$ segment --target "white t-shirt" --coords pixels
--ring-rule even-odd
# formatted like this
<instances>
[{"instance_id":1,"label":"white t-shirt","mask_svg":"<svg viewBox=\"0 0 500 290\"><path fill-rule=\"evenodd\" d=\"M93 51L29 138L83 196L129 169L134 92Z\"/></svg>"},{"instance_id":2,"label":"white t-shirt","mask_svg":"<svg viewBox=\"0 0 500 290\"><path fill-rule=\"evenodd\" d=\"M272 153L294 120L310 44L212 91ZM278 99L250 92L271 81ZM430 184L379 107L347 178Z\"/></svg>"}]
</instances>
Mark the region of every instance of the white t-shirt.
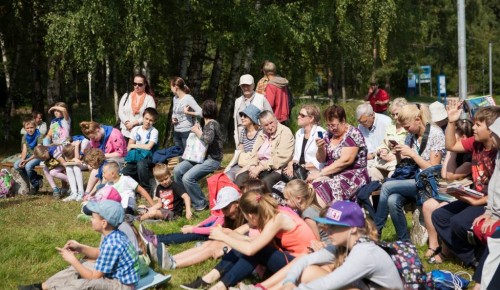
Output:
<instances>
[{"instance_id":1,"label":"white t-shirt","mask_svg":"<svg viewBox=\"0 0 500 290\"><path fill-rule=\"evenodd\" d=\"M123 209L129 207L135 210L136 208L136 201L135 194L138 184L139 183L129 176L124 176L122 175L118 181L118 182L108 184L112 186L117 190L121 197L121 202Z\"/></svg>"},{"instance_id":2,"label":"white t-shirt","mask_svg":"<svg viewBox=\"0 0 500 290\"><path fill-rule=\"evenodd\" d=\"M155 142L153 143L158 144L158 131L156 128L152 127L148 130L143 129L143 126L135 126L131 131L130 138L132 138L135 140L136 144L147 144L149 139L150 142Z\"/></svg>"}]
</instances>

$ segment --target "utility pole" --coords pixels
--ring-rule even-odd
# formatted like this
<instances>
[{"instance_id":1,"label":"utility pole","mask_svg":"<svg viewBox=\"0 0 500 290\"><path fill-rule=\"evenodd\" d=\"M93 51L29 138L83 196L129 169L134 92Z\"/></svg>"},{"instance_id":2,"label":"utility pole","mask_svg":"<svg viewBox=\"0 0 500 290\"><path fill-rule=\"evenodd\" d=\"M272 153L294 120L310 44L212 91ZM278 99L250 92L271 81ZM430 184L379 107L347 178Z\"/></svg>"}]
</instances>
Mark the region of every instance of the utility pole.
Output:
<instances>
[{"instance_id":1,"label":"utility pole","mask_svg":"<svg viewBox=\"0 0 500 290\"><path fill-rule=\"evenodd\" d=\"M467 96L467 82L466 45L466 41L465 18L465 5L464 0L457 0L458 20L458 54L459 58L458 62L459 66L459 100L465 100Z\"/></svg>"}]
</instances>

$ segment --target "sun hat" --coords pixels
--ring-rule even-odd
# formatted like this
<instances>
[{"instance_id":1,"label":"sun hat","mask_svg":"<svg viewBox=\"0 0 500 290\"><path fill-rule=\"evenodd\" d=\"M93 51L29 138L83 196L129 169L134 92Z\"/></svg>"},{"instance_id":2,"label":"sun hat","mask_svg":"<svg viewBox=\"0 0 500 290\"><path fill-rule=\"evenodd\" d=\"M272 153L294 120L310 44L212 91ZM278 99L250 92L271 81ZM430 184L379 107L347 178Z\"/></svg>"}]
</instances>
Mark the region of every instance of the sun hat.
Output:
<instances>
[{"instance_id":1,"label":"sun hat","mask_svg":"<svg viewBox=\"0 0 500 290\"><path fill-rule=\"evenodd\" d=\"M448 116L445 106L441 102L437 101L430 104L429 109L431 114L432 120L434 123L441 121L447 118Z\"/></svg>"},{"instance_id":2,"label":"sun hat","mask_svg":"<svg viewBox=\"0 0 500 290\"><path fill-rule=\"evenodd\" d=\"M240 195L236 189L232 187L224 187L218 191L216 202L212 210L219 210L224 208L233 202L239 200L240 196Z\"/></svg>"},{"instance_id":3,"label":"sun hat","mask_svg":"<svg viewBox=\"0 0 500 290\"><path fill-rule=\"evenodd\" d=\"M249 104L244 110L239 113L240 117L243 113L244 114L250 118L254 124L259 124L259 115L261 112L261 110L259 108L252 104Z\"/></svg>"},{"instance_id":4,"label":"sun hat","mask_svg":"<svg viewBox=\"0 0 500 290\"><path fill-rule=\"evenodd\" d=\"M248 74L245 74L240 77L239 86L244 85L250 85L254 84L254 79L252 75Z\"/></svg>"},{"instance_id":5,"label":"sun hat","mask_svg":"<svg viewBox=\"0 0 500 290\"><path fill-rule=\"evenodd\" d=\"M123 222L125 217L125 213L123 208L120 203L112 200L103 200L98 202L94 201L90 201L86 204L86 208L90 211L98 214L104 219L111 225L116 228Z\"/></svg>"},{"instance_id":6,"label":"sun hat","mask_svg":"<svg viewBox=\"0 0 500 290\"><path fill-rule=\"evenodd\" d=\"M489 126L489 130L495 134L499 137L500 137L500 117L499 117Z\"/></svg>"},{"instance_id":7,"label":"sun hat","mask_svg":"<svg viewBox=\"0 0 500 290\"><path fill-rule=\"evenodd\" d=\"M326 215L322 218L314 218L318 223L325 224L340 226L351 227L365 227L365 219L363 211L357 203L348 201L335 201L328 209Z\"/></svg>"}]
</instances>

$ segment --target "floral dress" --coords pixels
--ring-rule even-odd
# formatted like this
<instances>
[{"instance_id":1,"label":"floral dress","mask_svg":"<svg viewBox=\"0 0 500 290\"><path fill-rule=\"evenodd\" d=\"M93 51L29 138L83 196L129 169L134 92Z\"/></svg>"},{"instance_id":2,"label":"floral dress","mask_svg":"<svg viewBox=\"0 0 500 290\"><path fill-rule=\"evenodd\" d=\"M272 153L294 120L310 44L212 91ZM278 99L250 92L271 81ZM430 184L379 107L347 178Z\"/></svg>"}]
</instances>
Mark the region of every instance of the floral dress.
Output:
<instances>
[{"instance_id":1,"label":"floral dress","mask_svg":"<svg viewBox=\"0 0 500 290\"><path fill-rule=\"evenodd\" d=\"M341 157L342 149L346 147L355 147L359 148L356 158L352 164L341 172L334 175L327 179L313 183L317 196L325 201L328 205L334 200L354 200L356 191L370 181L367 168L367 150L364 138L360 131L353 126L349 126L340 143L336 145L331 145L329 140L333 137L330 132L325 138L326 144L326 151L327 155L325 165L327 167Z\"/></svg>"}]
</instances>

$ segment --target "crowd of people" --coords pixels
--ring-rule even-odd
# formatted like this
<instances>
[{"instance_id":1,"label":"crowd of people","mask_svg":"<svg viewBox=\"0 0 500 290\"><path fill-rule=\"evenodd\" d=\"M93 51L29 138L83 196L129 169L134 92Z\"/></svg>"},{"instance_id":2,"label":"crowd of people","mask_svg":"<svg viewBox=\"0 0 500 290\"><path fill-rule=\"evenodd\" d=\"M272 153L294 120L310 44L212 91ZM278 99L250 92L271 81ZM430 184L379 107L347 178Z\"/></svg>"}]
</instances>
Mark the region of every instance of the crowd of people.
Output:
<instances>
[{"instance_id":1,"label":"crowd of people","mask_svg":"<svg viewBox=\"0 0 500 290\"><path fill-rule=\"evenodd\" d=\"M153 155L158 147L158 131L154 126L158 116L151 88L145 76L138 74L133 79L134 91L123 95L119 105L119 128L89 121L79 123L82 135L71 135L71 118L65 103L57 103L48 110L55 116L47 127L38 112L23 122L21 159L13 165L29 183L33 195L43 187L43 177L36 173L35 167L43 161L43 172L55 198L85 203L83 212L91 216L92 228L104 236L98 250L70 241L58 251L73 267L57 274L44 283L20 287L20 289L54 289L62 285L92 285L93 289L134 289L140 275L137 253L148 256L164 270L186 267L214 258L222 258L215 268L180 287L187 289L227 289L237 285L242 289L402 289L404 285L390 256L377 245L389 215L395 228L398 241L410 241L404 206L414 202L422 205L423 223L428 232L428 250L424 257L433 265L454 257L475 270L476 290L483 282L498 286L498 275L490 275L487 281L482 279L483 267L489 252L487 238L495 235L500 216L496 185L500 170L495 164L500 157L500 108L495 106L479 108L472 120L461 118L461 102L451 101L446 106L438 102L429 105L410 103L403 98L390 99L389 95L374 82L365 101L356 108L357 125L348 123L346 112L341 105L331 105L322 111L314 104L303 104L298 111L297 124L299 128L295 134L289 129L290 109L288 80L277 75L275 64L266 61L262 67L264 76L256 86L253 76L247 74L240 76L241 97L236 99L234 109L235 161L224 172L233 187L224 187L217 192L214 210L220 210L222 215L213 215L197 225L181 227L178 233L158 234L146 228L141 222L150 219L171 220L183 216L190 220L194 212L209 208L208 198L199 185L201 180L219 169L223 156L224 143L217 117L217 104L209 99L199 106L182 78L176 77L171 80L171 90L174 95L171 121L174 129L173 142L181 153L189 148L191 134L203 143L207 153L200 163L179 156L179 162L171 172L165 163L153 163ZM481 199L458 195L456 200L444 200L430 190L428 180L419 180L427 172L449 183L468 178L474 189L485 195ZM200 240L201 246L173 255L168 251L168 245ZM126 216L141 224L135 234L124 235L119 228ZM263 280L255 285L237 284L255 272ZM95 262L81 264L74 256L74 252L83 253ZM85 169L91 171L85 187L82 173ZM138 206L137 194L148 203ZM54 177L62 181L62 188L57 186ZM370 196L379 189L379 196Z\"/></svg>"}]
</instances>

